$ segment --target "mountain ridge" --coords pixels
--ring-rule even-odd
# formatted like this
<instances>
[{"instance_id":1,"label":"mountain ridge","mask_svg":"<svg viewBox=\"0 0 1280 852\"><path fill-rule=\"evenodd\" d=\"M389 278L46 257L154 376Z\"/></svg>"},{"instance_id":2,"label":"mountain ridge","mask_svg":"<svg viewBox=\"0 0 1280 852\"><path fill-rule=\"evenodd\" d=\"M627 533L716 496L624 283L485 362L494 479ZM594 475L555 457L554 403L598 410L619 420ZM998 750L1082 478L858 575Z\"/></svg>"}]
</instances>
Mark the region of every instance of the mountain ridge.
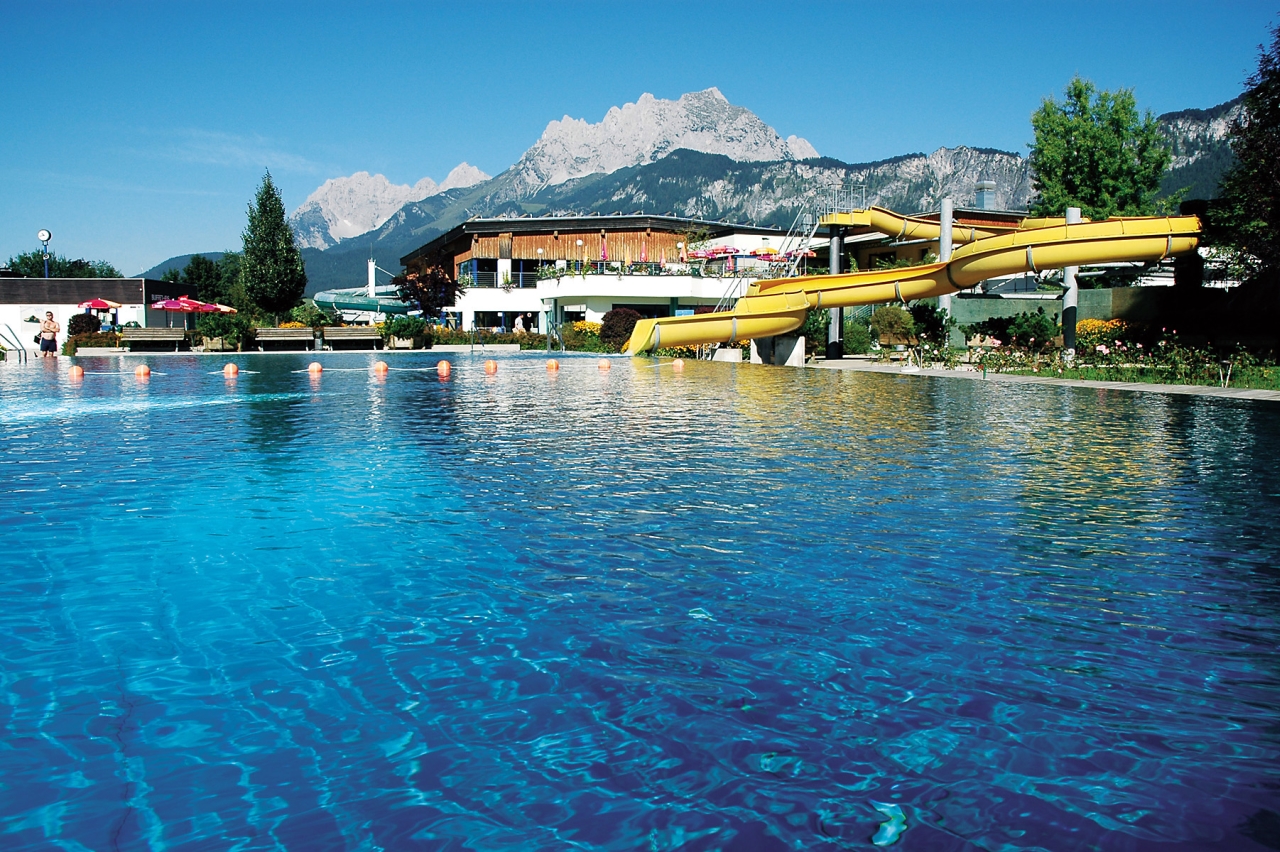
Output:
<instances>
[{"instance_id":1,"label":"mountain ridge","mask_svg":"<svg viewBox=\"0 0 1280 852\"><path fill-rule=\"evenodd\" d=\"M1025 210L1034 189L1025 157L995 148L960 146L899 155L867 163L847 163L821 155L803 140L785 139L747 109L734 106L714 87L666 102L644 93L635 103L612 108L596 125L570 118L549 122L541 138L514 164L492 179L477 170L449 187L449 178L437 186L428 177L412 186L396 186L382 176L364 173L325 182L294 214L295 229L332 227L313 205L309 221L301 214L324 187L353 189L356 177L384 191L382 204L368 220L378 224L352 236L307 241L300 232L310 283L308 291L363 283L365 261L373 250L385 267L438 234L474 216L506 217L646 212L788 227L797 211L832 189L857 187L860 203L879 204L910 212L933 209L945 194L962 206L973 203L973 185L979 178L997 181L997 207ZM1168 196L1190 186L1188 197L1205 197L1216 190L1217 178L1231 161L1226 132L1241 106L1238 98L1205 110L1185 109L1157 117L1174 153L1174 166L1165 176L1161 194ZM700 133L715 122L707 117L730 116L751 133L730 132L713 146ZM631 134L608 150L593 150L591 136L610 130ZM656 131L632 132L645 115L664 115ZM670 146L689 132L708 151ZM419 195L394 209L395 192ZM340 211L341 193L335 193L330 218ZM778 154L767 160L761 152Z\"/></svg>"}]
</instances>

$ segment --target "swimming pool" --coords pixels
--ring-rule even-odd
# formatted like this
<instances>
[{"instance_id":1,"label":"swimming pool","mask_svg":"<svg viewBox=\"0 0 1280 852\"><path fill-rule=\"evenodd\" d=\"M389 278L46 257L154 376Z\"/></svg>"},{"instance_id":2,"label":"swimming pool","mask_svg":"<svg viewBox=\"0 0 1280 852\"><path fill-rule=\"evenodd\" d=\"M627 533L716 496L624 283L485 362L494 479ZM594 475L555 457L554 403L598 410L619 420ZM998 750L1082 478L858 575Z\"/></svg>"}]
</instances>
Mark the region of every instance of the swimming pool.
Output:
<instances>
[{"instance_id":1,"label":"swimming pool","mask_svg":"<svg viewBox=\"0 0 1280 852\"><path fill-rule=\"evenodd\" d=\"M431 354L396 355L385 381L369 374L373 354L322 354L323 376L302 373L313 354L244 357L233 381L209 357L156 356L145 384L130 374L138 359L79 359L89 374L75 386L52 364L0 365L1 722L0 845L7 849L866 849L895 804L907 822L895 849L1279 849L1277 757L1280 753L1280 534L1277 529L1280 406L1256 403L856 373L693 363L680 375L654 362L565 357L555 377L537 356L507 356L491 379L476 356L454 356L453 378L440 381Z\"/></svg>"}]
</instances>

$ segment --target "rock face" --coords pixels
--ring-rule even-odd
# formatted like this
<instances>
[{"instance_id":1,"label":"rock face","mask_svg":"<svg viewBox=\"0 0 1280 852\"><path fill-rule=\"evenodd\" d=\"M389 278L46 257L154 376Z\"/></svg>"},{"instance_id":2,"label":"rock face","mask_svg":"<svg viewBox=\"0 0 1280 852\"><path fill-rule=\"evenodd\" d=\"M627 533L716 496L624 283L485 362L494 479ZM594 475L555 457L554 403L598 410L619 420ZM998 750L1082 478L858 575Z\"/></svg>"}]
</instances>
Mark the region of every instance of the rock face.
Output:
<instances>
[{"instance_id":1,"label":"rock face","mask_svg":"<svg viewBox=\"0 0 1280 852\"><path fill-rule=\"evenodd\" d=\"M366 233L379 227L405 205L454 188L471 186L489 179L488 175L464 162L453 169L440 185L427 176L411 186L393 184L385 176L361 171L350 176L327 180L291 215L290 223L302 247L326 249L341 240Z\"/></svg>"},{"instance_id":2,"label":"rock face","mask_svg":"<svg viewBox=\"0 0 1280 852\"><path fill-rule=\"evenodd\" d=\"M1237 98L1206 110L1185 110L1161 115L1158 119L1161 132L1171 145L1173 157L1170 166L1171 170L1185 168L1228 146L1228 135L1232 125L1241 115L1243 110L1242 98Z\"/></svg>"},{"instance_id":3,"label":"rock face","mask_svg":"<svg viewBox=\"0 0 1280 852\"><path fill-rule=\"evenodd\" d=\"M1031 193L1029 170L1024 159L1013 153L963 147L939 149L930 154L913 154L873 163L849 164L829 158L740 163L722 157L681 150L656 163L617 171L605 178L582 178L547 187L525 200L519 208L536 214L617 213L644 212L788 227L799 211L811 209L833 190L852 188L857 205L879 205L912 212L935 209L941 198L951 196L959 207L974 205L975 185L980 178L997 182L996 206L1002 209L1025 209Z\"/></svg>"},{"instance_id":4,"label":"rock face","mask_svg":"<svg viewBox=\"0 0 1280 852\"><path fill-rule=\"evenodd\" d=\"M679 149L724 155L738 162L800 160L818 157L818 153L808 141L794 136L784 139L750 110L730 104L720 91L714 87L703 91L685 94L675 101L659 99L645 92L637 102L611 108L600 123L593 124L566 116L558 121L551 121L539 140L514 164L511 191L517 197L588 174L611 173L622 168L652 163Z\"/></svg>"}]
</instances>

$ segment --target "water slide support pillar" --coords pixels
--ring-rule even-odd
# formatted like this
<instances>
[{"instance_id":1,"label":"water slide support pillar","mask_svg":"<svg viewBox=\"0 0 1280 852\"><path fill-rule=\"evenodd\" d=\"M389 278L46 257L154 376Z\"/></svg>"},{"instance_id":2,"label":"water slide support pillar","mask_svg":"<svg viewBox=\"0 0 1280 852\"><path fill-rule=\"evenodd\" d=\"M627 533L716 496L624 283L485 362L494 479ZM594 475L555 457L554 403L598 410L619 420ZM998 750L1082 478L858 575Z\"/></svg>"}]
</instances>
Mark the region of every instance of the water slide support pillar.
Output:
<instances>
[{"instance_id":1,"label":"water slide support pillar","mask_svg":"<svg viewBox=\"0 0 1280 852\"><path fill-rule=\"evenodd\" d=\"M367 286L366 296L372 299L376 297L376 263L374 258L370 257L368 261Z\"/></svg>"},{"instance_id":2,"label":"water slide support pillar","mask_svg":"<svg viewBox=\"0 0 1280 852\"><path fill-rule=\"evenodd\" d=\"M1076 345L1076 331L1078 300L1078 266L1064 267L1064 286L1062 320L1064 357L1069 361L1074 358ZM1068 207L1065 216L1067 225L1081 223L1081 209L1077 207Z\"/></svg>"},{"instance_id":3,"label":"water slide support pillar","mask_svg":"<svg viewBox=\"0 0 1280 852\"><path fill-rule=\"evenodd\" d=\"M829 321L828 338L826 346L826 359L831 360L841 360L843 356L842 334L843 330L843 308L830 308L829 313ZM833 275L840 273L843 248L843 229L837 226L831 226L831 233L829 245L830 268L829 272Z\"/></svg>"},{"instance_id":4,"label":"water slide support pillar","mask_svg":"<svg viewBox=\"0 0 1280 852\"><path fill-rule=\"evenodd\" d=\"M950 261L953 251L953 235L954 207L953 198L946 197L941 200L940 211L939 259L942 263ZM938 297L938 308L946 313L949 318L952 314L952 294L947 294ZM951 341L948 339L946 344L950 345Z\"/></svg>"}]
</instances>

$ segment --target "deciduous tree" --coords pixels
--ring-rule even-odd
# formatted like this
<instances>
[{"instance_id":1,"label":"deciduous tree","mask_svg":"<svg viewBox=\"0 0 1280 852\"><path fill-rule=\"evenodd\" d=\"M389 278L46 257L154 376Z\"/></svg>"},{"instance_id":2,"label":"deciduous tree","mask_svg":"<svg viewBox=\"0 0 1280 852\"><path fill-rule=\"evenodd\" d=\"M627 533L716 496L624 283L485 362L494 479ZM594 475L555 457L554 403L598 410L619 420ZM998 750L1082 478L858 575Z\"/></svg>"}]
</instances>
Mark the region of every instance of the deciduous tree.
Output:
<instances>
[{"instance_id":1,"label":"deciduous tree","mask_svg":"<svg viewBox=\"0 0 1280 852\"><path fill-rule=\"evenodd\" d=\"M407 304L416 304L422 313L424 319L438 320L445 308L454 305L466 290L440 263L434 263L413 270L393 279L391 283L396 287L399 300Z\"/></svg>"},{"instance_id":2,"label":"deciduous tree","mask_svg":"<svg viewBox=\"0 0 1280 852\"><path fill-rule=\"evenodd\" d=\"M1067 85L1062 102L1048 98L1031 118L1035 136L1029 160L1037 196L1032 205L1033 214L1044 216L1061 216L1067 207L1080 207L1084 216L1096 220L1115 215L1149 215L1155 212L1160 179L1170 160L1170 150L1158 131L1156 117L1149 111L1140 114L1132 90L1100 91L1090 82L1077 77Z\"/></svg>"},{"instance_id":3,"label":"deciduous tree","mask_svg":"<svg viewBox=\"0 0 1280 852\"><path fill-rule=\"evenodd\" d=\"M49 263L49 276L57 278L118 278L123 277L119 271L107 261L91 261L83 259L70 259L51 252ZM44 263L42 251L30 251L10 258L7 265L11 269L23 277L44 278Z\"/></svg>"},{"instance_id":4,"label":"deciduous tree","mask_svg":"<svg viewBox=\"0 0 1280 852\"><path fill-rule=\"evenodd\" d=\"M265 311L276 314L289 310L302 298L307 282L304 264L292 231L287 222L283 202L268 170L248 211L248 223L243 235L243 254L241 262L241 274L248 297Z\"/></svg>"}]
</instances>

